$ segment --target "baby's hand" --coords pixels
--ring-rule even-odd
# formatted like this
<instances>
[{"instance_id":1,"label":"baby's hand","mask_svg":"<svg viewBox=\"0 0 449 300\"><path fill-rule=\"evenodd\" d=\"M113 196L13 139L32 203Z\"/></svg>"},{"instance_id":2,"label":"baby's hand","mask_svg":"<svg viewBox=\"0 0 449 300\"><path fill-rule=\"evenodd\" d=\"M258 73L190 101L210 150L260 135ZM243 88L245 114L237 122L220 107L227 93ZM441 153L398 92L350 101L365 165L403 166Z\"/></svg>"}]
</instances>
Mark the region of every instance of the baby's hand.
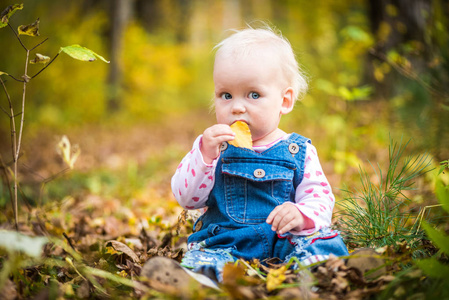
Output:
<instances>
[{"instance_id":1,"label":"baby's hand","mask_svg":"<svg viewBox=\"0 0 449 300\"><path fill-rule=\"evenodd\" d=\"M296 206L293 203L287 202L281 205L277 206L269 215L266 220L267 223L272 225L272 230L277 232L279 234L283 234L292 230L296 231L300 231L304 229L313 228L314 222L307 217L302 214Z\"/></svg>"},{"instance_id":2,"label":"baby's hand","mask_svg":"<svg viewBox=\"0 0 449 300\"><path fill-rule=\"evenodd\" d=\"M235 134L231 129L229 125L223 124L216 124L206 129L203 134L201 147L200 149L204 159L204 162L208 164L212 163L214 159L218 157L220 153L220 146L223 142L233 140L235 136Z\"/></svg>"}]
</instances>

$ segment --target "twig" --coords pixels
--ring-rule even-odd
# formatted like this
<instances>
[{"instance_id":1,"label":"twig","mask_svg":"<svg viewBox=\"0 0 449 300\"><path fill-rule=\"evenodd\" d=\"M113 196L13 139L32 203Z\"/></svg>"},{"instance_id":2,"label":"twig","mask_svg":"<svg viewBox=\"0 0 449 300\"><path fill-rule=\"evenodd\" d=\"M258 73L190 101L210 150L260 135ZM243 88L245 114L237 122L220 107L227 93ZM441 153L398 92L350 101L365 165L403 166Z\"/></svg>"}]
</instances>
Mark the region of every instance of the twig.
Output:
<instances>
[{"instance_id":1,"label":"twig","mask_svg":"<svg viewBox=\"0 0 449 300\"><path fill-rule=\"evenodd\" d=\"M18 157L16 154L17 145L16 134L16 128L14 114L14 110L10 96L3 81L0 76L0 81L7 97L10 109L10 115L9 113L10 118L11 138L11 147L12 155L14 166L13 176L14 184L13 205L13 209L15 222L16 230L18 230L18 217L17 194L17 161Z\"/></svg>"},{"instance_id":2,"label":"twig","mask_svg":"<svg viewBox=\"0 0 449 300\"><path fill-rule=\"evenodd\" d=\"M435 207L439 207L443 205L441 204L435 204L437 205L432 205L426 206L420 210L420 211L417 217L414 225L412 226L414 227L416 223L417 222L418 222L418 226L415 232L415 234L418 234L426 209L430 209ZM412 228L411 231L413 230Z\"/></svg>"},{"instance_id":3,"label":"twig","mask_svg":"<svg viewBox=\"0 0 449 300\"><path fill-rule=\"evenodd\" d=\"M40 189L39 193L38 202L39 206L41 206L44 192L44 187L45 189L46 184L50 182L61 175L65 174L66 173L70 170L70 168L66 168L61 171L47 178L43 178L42 176L35 172L32 172L36 175L42 178L44 180L42 180Z\"/></svg>"},{"instance_id":4,"label":"twig","mask_svg":"<svg viewBox=\"0 0 449 300\"><path fill-rule=\"evenodd\" d=\"M9 179L9 177L7 171L7 167L4 162L1 153L0 155L0 162L3 172L3 176L9 191L11 203L12 207L14 207L14 202L13 193L11 189L11 185ZM18 230L18 229L16 226L16 230ZM15 225L17 226L17 224Z\"/></svg>"},{"instance_id":5,"label":"twig","mask_svg":"<svg viewBox=\"0 0 449 300\"><path fill-rule=\"evenodd\" d=\"M18 79L13 76L9 74L7 74L8 76L15 80L19 82L24 82L24 80L22 80Z\"/></svg>"},{"instance_id":6,"label":"twig","mask_svg":"<svg viewBox=\"0 0 449 300\"><path fill-rule=\"evenodd\" d=\"M12 108L12 104L9 93L8 92L4 83L4 82L0 76L0 81L7 97L10 108L10 109ZM11 118L12 115L6 111L3 107L2 105L1 107L2 109L5 113L6 114Z\"/></svg>"},{"instance_id":7,"label":"twig","mask_svg":"<svg viewBox=\"0 0 449 300\"><path fill-rule=\"evenodd\" d=\"M9 117L11 117L7 111L2 107L4 106L0 106L1 110Z\"/></svg>"},{"instance_id":8,"label":"twig","mask_svg":"<svg viewBox=\"0 0 449 300\"><path fill-rule=\"evenodd\" d=\"M73 245L71 240L64 231L63 234L63 235L69 244L71 248L75 251L77 251L75 247Z\"/></svg>"},{"instance_id":9,"label":"twig","mask_svg":"<svg viewBox=\"0 0 449 300\"><path fill-rule=\"evenodd\" d=\"M246 261L242 259L238 259L238 263L239 262L243 263L246 267L254 272L258 275L258 277L264 281L266 281L266 278L262 276L259 272L249 265Z\"/></svg>"},{"instance_id":10,"label":"twig","mask_svg":"<svg viewBox=\"0 0 449 300\"><path fill-rule=\"evenodd\" d=\"M41 42L29 50L32 51L41 45L49 39L47 38L45 39Z\"/></svg>"},{"instance_id":11,"label":"twig","mask_svg":"<svg viewBox=\"0 0 449 300\"><path fill-rule=\"evenodd\" d=\"M28 81L27 78L29 54L30 54L29 50L27 50L27 52L25 64L25 68L24 77L25 81L23 82L23 86L22 105L22 111L20 127L19 131L19 135L16 152L16 157L18 157L20 150L23 130L24 120L25 110L26 90L26 86Z\"/></svg>"},{"instance_id":12,"label":"twig","mask_svg":"<svg viewBox=\"0 0 449 300\"><path fill-rule=\"evenodd\" d=\"M29 79L31 79L35 78L37 76L51 64L59 55L59 52L51 61L38 72Z\"/></svg>"},{"instance_id":13,"label":"twig","mask_svg":"<svg viewBox=\"0 0 449 300\"><path fill-rule=\"evenodd\" d=\"M15 35L16 37L19 41L22 46L25 50L26 51L28 52L29 51L23 43L20 38L20 37L12 27L10 23L8 21L8 25Z\"/></svg>"}]
</instances>

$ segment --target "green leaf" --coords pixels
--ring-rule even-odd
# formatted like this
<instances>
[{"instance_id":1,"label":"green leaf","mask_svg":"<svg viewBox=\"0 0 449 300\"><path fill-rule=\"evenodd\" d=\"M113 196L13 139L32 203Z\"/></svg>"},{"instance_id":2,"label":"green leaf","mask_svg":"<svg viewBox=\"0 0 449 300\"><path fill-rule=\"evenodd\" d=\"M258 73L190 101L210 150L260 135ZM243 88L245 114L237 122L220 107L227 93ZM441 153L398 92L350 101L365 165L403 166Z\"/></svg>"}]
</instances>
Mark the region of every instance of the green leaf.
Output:
<instances>
[{"instance_id":1,"label":"green leaf","mask_svg":"<svg viewBox=\"0 0 449 300\"><path fill-rule=\"evenodd\" d=\"M340 86L338 89L338 94L345 100L349 100L349 101L353 100L352 94L348 88L344 86Z\"/></svg>"},{"instance_id":2,"label":"green leaf","mask_svg":"<svg viewBox=\"0 0 449 300\"><path fill-rule=\"evenodd\" d=\"M370 34L365 31L365 30L358 26L352 26L352 25L346 27L342 29L342 36L343 36L350 39L361 42L366 42L366 43L370 42L372 38L371 38Z\"/></svg>"},{"instance_id":3,"label":"green leaf","mask_svg":"<svg viewBox=\"0 0 449 300\"><path fill-rule=\"evenodd\" d=\"M3 75L10 75L8 73L0 71L0 76Z\"/></svg>"},{"instance_id":4,"label":"green leaf","mask_svg":"<svg viewBox=\"0 0 449 300\"><path fill-rule=\"evenodd\" d=\"M439 201L442 205L445 211L449 213L449 187L444 185L444 184L441 180L437 180L436 183L435 193Z\"/></svg>"},{"instance_id":5,"label":"green leaf","mask_svg":"<svg viewBox=\"0 0 449 300\"><path fill-rule=\"evenodd\" d=\"M0 230L0 247L4 248L9 252L23 252L32 257L38 257L41 255L43 246L50 241L45 237L31 237L20 233L15 231Z\"/></svg>"},{"instance_id":6,"label":"green leaf","mask_svg":"<svg viewBox=\"0 0 449 300\"><path fill-rule=\"evenodd\" d=\"M441 278L448 279L449 277L449 266L445 265L438 261L435 257L431 257L431 258L415 261L416 264L427 276L437 278Z\"/></svg>"},{"instance_id":7,"label":"green leaf","mask_svg":"<svg viewBox=\"0 0 449 300\"><path fill-rule=\"evenodd\" d=\"M22 25L18 27L18 34L21 35L35 36L39 36L39 24L40 22L39 17L34 23L26 25Z\"/></svg>"},{"instance_id":8,"label":"green leaf","mask_svg":"<svg viewBox=\"0 0 449 300\"><path fill-rule=\"evenodd\" d=\"M8 25L9 21L9 18L14 14L16 10L22 10L23 8L23 4L16 4L8 6L5 10L4 8L3 12L0 15L0 28L2 28Z\"/></svg>"},{"instance_id":9,"label":"green leaf","mask_svg":"<svg viewBox=\"0 0 449 300\"><path fill-rule=\"evenodd\" d=\"M98 58L103 61L107 63L109 63L109 61L108 61L101 56L91 50L86 48L79 45L70 45L72 46L61 47L59 53L63 52L75 59L77 59L83 61L94 61Z\"/></svg>"},{"instance_id":10,"label":"green leaf","mask_svg":"<svg viewBox=\"0 0 449 300\"><path fill-rule=\"evenodd\" d=\"M449 236L446 235L442 232L434 228L430 225L427 222L423 221L422 225L431 241L443 252L448 255L449 255Z\"/></svg>"},{"instance_id":11,"label":"green leaf","mask_svg":"<svg viewBox=\"0 0 449 300\"><path fill-rule=\"evenodd\" d=\"M40 63L43 64L47 64L50 60L50 57L37 53L36 52L35 57L32 61L31 59L30 62L32 64Z\"/></svg>"}]
</instances>

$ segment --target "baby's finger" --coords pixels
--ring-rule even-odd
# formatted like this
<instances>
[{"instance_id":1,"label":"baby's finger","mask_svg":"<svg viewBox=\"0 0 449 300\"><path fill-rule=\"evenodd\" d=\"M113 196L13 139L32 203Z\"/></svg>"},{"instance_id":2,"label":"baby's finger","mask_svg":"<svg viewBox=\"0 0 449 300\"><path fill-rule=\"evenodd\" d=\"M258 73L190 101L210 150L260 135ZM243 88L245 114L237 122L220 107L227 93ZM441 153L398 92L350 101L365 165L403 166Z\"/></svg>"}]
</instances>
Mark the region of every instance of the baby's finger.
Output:
<instances>
[{"instance_id":1,"label":"baby's finger","mask_svg":"<svg viewBox=\"0 0 449 300\"><path fill-rule=\"evenodd\" d=\"M235 136L235 134L232 130L230 126L226 124L217 124L211 127L211 129L213 129L215 136L226 135L230 135Z\"/></svg>"},{"instance_id":2,"label":"baby's finger","mask_svg":"<svg viewBox=\"0 0 449 300\"><path fill-rule=\"evenodd\" d=\"M276 214L273 218L271 224L272 225L271 228L273 231L277 231L279 229L279 225L282 219L282 216L280 214Z\"/></svg>"},{"instance_id":3,"label":"baby's finger","mask_svg":"<svg viewBox=\"0 0 449 300\"><path fill-rule=\"evenodd\" d=\"M281 208L281 206L278 206L274 208L269 215L266 220L266 223L271 224L273 223L275 217L278 213L278 212Z\"/></svg>"},{"instance_id":4,"label":"baby's finger","mask_svg":"<svg viewBox=\"0 0 449 300\"><path fill-rule=\"evenodd\" d=\"M296 221L293 215L289 214L285 215L284 215L281 221L278 226L278 233L281 234L285 233L289 231L296 226Z\"/></svg>"},{"instance_id":5,"label":"baby's finger","mask_svg":"<svg viewBox=\"0 0 449 300\"><path fill-rule=\"evenodd\" d=\"M299 225L297 221L298 220L293 219L280 226L279 227L278 232L279 234L283 234L290 231L294 228ZM286 218L287 217L284 217L284 221Z\"/></svg>"},{"instance_id":6,"label":"baby's finger","mask_svg":"<svg viewBox=\"0 0 449 300\"><path fill-rule=\"evenodd\" d=\"M286 211L285 207L281 207L281 208L274 218L272 224L272 230L275 231L279 232L280 229L290 222L292 218L289 215L288 211Z\"/></svg>"}]
</instances>

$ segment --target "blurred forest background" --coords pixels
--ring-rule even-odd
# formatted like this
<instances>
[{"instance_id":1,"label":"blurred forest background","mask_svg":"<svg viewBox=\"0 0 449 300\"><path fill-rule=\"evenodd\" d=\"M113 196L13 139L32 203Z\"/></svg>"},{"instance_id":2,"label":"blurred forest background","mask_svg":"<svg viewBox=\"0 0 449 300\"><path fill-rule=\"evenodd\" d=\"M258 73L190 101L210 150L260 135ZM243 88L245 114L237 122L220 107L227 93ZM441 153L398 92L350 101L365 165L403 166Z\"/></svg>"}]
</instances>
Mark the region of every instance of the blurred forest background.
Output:
<instances>
[{"instance_id":1,"label":"blurred forest background","mask_svg":"<svg viewBox=\"0 0 449 300\"><path fill-rule=\"evenodd\" d=\"M258 25L257 20L269 23L279 29L290 41L310 81L310 92L282 122L282 128L289 132L294 131L311 138L319 151L323 167L338 197L340 187L358 185L358 165L381 164L387 163L390 138L396 141L412 141L406 151L413 154L429 153L434 159L434 166L449 157L449 0L325 0L321 1L255 0L86 0L74 1L24 0L24 10L10 18L13 28L40 19L40 38L21 37L26 45L31 46L49 37L36 51L53 58L62 46L80 44L111 60L110 64L95 62L87 64L62 56L28 85L22 156L20 160L20 178L24 197L30 202L101 196L100 206L108 199L120 201L140 212L142 218L152 210L139 209L142 205L178 207L170 191L170 179L178 163L190 148L194 138L216 121L211 107L212 88L213 46L229 34L228 29L243 27L247 24ZM8 27L0 30L0 70L20 78L23 73L25 53ZM80 146L81 153L72 172L54 176L66 168L55 150L61 135L67 135L71 142ZM0 116L0 152L5 162L11 161L9 118L3 112ZM18 113L20 109L22 85L8 77L3 76ZM9 207L9 193L4 187L0 187L0 207ZM12 219L12 209L2 209L2 218ZM6 109L8 105L3 90L0 94L0 105ZM42 65L30 65L31 75L41 69ZM2 9L16 1L1 0Z\"/></svg>"},{"instance_id":2,"label":"blurred forest background","mask_svg":"<svg viewBox=\"0 0 449 300\"><path fill-rule=\"evenodd\" d=\"M309 79L310 91L282 121L281 127L288 132L296 132L312 139L319 152L321 163L336 195L335 227L348 229L344 235L350 250L363 246L378 247L390 261L388 273L397 276L371 285L348 285L349 272L334 285L334 270L322 278L320 285L323 299L329 299L326 294L355 299L380 292L394 278L390 291L395 295L431 293L428 299L443 299L448 285L448 237L420 220L438 223L448 233L447 215L436 203L449 203L449 173L439 163L449 164L449 0L76 0L23 0L24 7L9 19L10 28L2 19L0 30L0 91L0 234L9 234L2 229L14 229L37 238L28 244L10 242L11 237L0 239L0 290L5 299L28 298L39 293L44 300L55 294L85 298L94 295L116 295L121 299L142 296L141 287L134 281L143 263L156 254L180 260L193 224L171 194L170 179L182 158L190 149L195 138L215 122L211 100L214 92L212 77L214 54L211 48L231 33L229 29L268 23L281 31L290 41ZM15 225L11 195L14 169L8 95L13 103L17 133L20 125L23 88L22 78L25 68L26 52L11 29L35 22L39 17L39 37L19 36L28 49L42 42L33 52L54 58L62 47L79 44L111 61L82 62L62 53L40 74L27 83L23 138L18 160L19 204L18 221ZM60 146L65 136L70 140L69 160L78 157L72 169L63 158ZM26 265L21 253L35 248L42 263ZM409 144L398 168L389 156L403 153L393 143ZM280 294L282 279L272 291L261 277L262 295ZM29 64L27 74L32 77L44 67L40 64ZM243 287L236 276L228 287L231 293ZM435 170L417 178L428 161ZM10 0L0 0L0 10L17 2ZM42 250L42 236L55 238ZM414 191L409 191L410 177L415 181ZM429 277L424 280L421 272L412 266L418 266ZM352 288L358 297L349 297ZM424 227L433 244L424 235ZM323 282L332 285L327 291ZM264 298L256 293L253 298Z\"/></svg>"}]
</instances>

